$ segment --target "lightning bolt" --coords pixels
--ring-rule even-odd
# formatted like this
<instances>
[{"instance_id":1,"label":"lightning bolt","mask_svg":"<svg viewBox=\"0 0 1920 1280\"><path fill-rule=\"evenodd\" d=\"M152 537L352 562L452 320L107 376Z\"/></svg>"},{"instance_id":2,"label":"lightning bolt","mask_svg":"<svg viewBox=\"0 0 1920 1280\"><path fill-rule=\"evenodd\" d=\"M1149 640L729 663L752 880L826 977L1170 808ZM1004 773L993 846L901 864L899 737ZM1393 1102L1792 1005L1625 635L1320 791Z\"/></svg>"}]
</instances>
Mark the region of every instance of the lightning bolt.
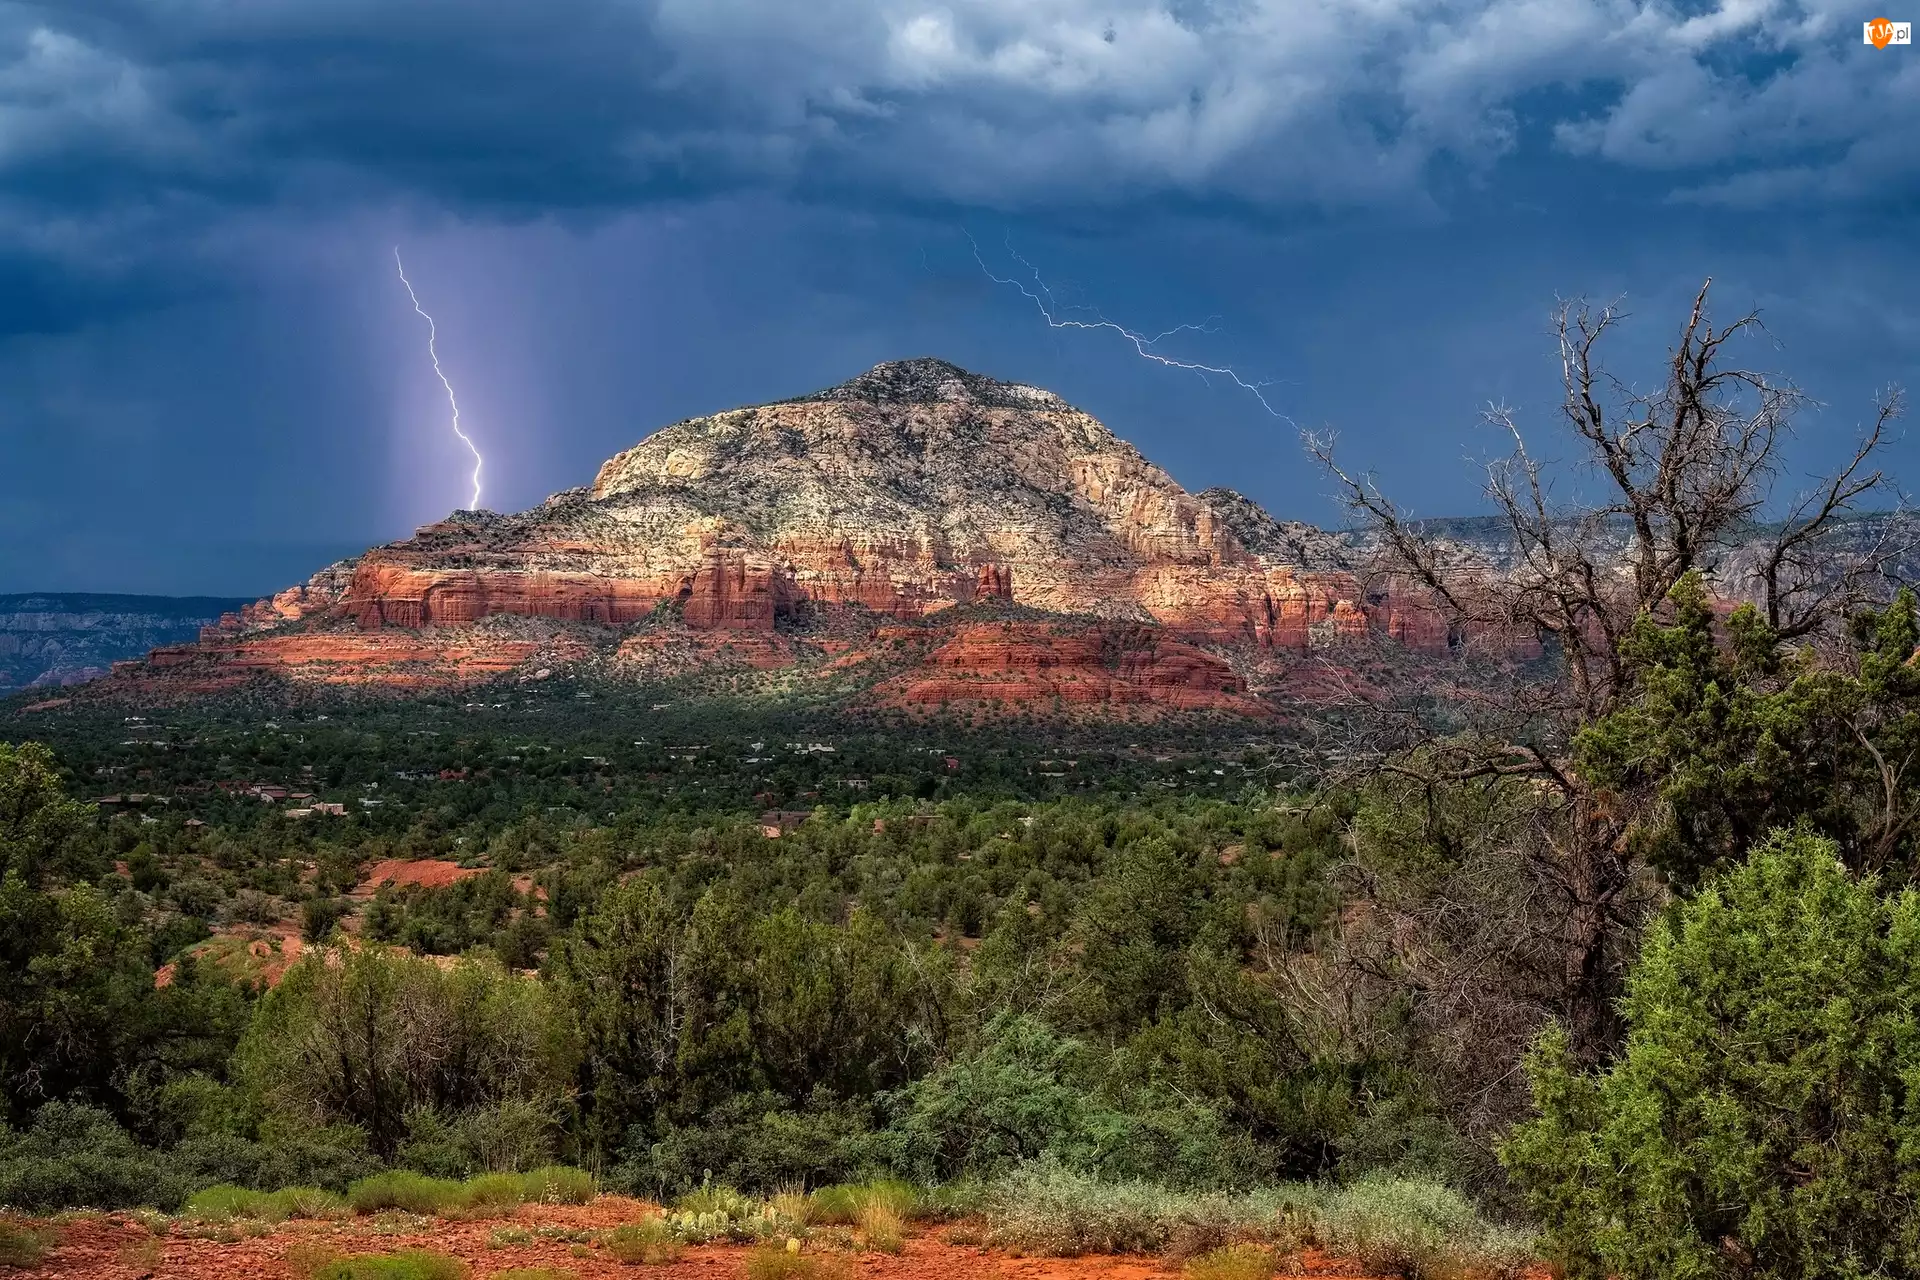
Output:
<instances>
[{"instance_id":1,"label":"lightning bolt","mask_svg":"<svg viewBox=\"0 0 1920 1280\"><path fill-rule=\"evenodd\" d=\"M1248 382L1230 367L1209 365L1176 359L1153 350L1157 343L1182 332L1213 333L1210 324L1182 324L1156 335L1148 336L1106 319L1094 310L1092 320L1062 318L1055 313L1061 310L1037 269L1007 243L1005 252L1032 277L1033 289L1021 280L997 275L987 266L972 235L967 234L976 262L990 281L1016 288L1034 304L1048 326L1055 329L1110 330L1127 340L1141 357L1170 368L1193 372L1204 381L1210 375L1225 377L1252 395L1271 416L1287 419L1268 402L1263 392L1272 381ZM1088 308L1069 308L1073 310L1092 310Z\"/></svg>"},{"instance_id":2,"label":"lightning bolt","mask_svg":"<svg viewBox=\"0 0 1920 1280\"><path fill-rule=\"evenodd\" d=\"M399 251L396 245L394 255L399 276L408 293L414 309L429 325L429 351L434 371L445 389L452 413L452 431L473 455L475 463L471 477L472 493L469 510L479 510L481 494L481 475L484 461L473 441L460 427L460 412L454 391L440 364L437 354L437 330L433 318L422 307L411 283L406 275Z\"/></svg>"}]
</instances>

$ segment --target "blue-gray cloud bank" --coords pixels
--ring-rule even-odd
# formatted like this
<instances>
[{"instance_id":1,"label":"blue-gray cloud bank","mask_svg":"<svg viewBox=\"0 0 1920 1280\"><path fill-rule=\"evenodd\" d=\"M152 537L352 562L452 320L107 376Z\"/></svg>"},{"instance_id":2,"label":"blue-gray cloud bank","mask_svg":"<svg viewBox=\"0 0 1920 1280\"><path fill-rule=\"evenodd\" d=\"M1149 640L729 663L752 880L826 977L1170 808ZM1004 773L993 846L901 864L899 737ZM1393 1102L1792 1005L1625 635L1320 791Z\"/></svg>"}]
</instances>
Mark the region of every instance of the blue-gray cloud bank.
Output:
<instances>
[{"instance_id":1,"label":"blue-gray cloud bank","mask_svg":"<svg viewBox=\"0 0 1920 1280\"><path fill-rule=\"evenodd\" d=\"M1823 4L1352 0L640 0L252 0L0 0L0 588L260 592L465 501L465 469L389 256L396 241L441 327L441 354L488 459L488 506L518 507L588 478L599 459L676 417L825 386L881 359L924 353L1054 388L1110 423L1192 488L1231 483L1287 516L1333 518L1291 429L1230 383L1142 363L1113 333L1049 330L1021 295L987 281L970 253L1020 252L1060 296L1147 332L1212 320L1169 346L1183 359L1242 370L1292 422L1340 428L1348 450L1428 513L1472 508L1480 406L1510 400L1550 433L1553 377L1545 320L1557 294L1625 295L1637 318L1619 358L1646 377L1688 295L1710 273L1725 310L1761 306L1776 342L1751 357L1797 375L1827 406L1802 433L1807 466L1844 440L1885 383L1910 382L1920 347L1920 58L1863 45L1860 12Z\"/></svg>"}]
</instances>

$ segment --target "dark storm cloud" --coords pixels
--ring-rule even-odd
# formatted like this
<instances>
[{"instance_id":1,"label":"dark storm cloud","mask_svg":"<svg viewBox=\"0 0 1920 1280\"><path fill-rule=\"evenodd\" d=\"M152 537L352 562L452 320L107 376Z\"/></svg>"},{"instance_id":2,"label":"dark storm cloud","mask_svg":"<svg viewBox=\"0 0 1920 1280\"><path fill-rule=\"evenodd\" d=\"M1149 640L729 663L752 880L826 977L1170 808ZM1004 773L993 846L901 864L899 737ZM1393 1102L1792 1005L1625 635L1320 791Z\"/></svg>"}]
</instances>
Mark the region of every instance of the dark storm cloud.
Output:
<instances>
[{"instance_id":1,"label":"dark storm cloud","mask_svg":"<svg viewBox=\"0 0 1920 1280\"><path fill-rule=\"evenodd\" d=\"M0 301L0 332L56 329L98 306L134 305L146 292L192 288L197 252L235 210L299 209L303 215L398 200L490 218L589 215L754 186L852 206L877 202L1073 218L1160 201L1268 217L1363 208L1412 210L1480 189L1502 164L1559 186L1594 184L1567 161L1599 162L1643 197L1745 206L1813 201L1872 206L1910 198L1919 172L1920 77L1911 64L1859 44L1852 13L1830 5L1734 0L1700 11L1600 0L850 0L252 0L0 0L0 274L33 278ZM60 271L73 272L73 288L41 288Z\"/></svg>"},{"instance_id":2,"label":"dark storm cloud","mask_svg":"<svg viewBox=\"0 0 1920 1280\"><path fill-rule=\"evenodd\" d=\"M390 252L397 237L441 319L447 355L489 448L490 505L527 506L667 420L829 384L878 359L929 353L1053 387L1107 420L1192 487L1237 483L1287 515L1330 517L1290 431L1244 395L1140 362L1125 345L1047 330L1025 299L978 276L962 228L996 254L1008 234L1063 293L1149 331L1220 315L1181 355L1274 378L1285 409L1305 424L1340 423L1405 476L1423 510L1461 510L1471 499L1472 411L1487 399L1551 395L1543 317L1555 294L1632 292L1657 353L1668 312L1714 271L1729 309L1760 301L1813 383L1852 415L1855 391L1912 373L1916 273L1902 222L1920 188L1920 61L1861 46L1858 14L1821 3L1578 0L0 0L0 578L16 587L246 591L284 584L317 545L349 547L400 534L464 494L411 313L399 310Z\"/></svg>"},{"instance_id":3,"label":"dark storm cloud","mask_svg":"<svg viewBox=\"0 0 1920 1280\"><path fill-rule=\"evenodd\" d=\"M57 328L81 314L99 282L127 281L104 306L128 305L147 291L188 288L197 252L236 210L299 209L302 217L398 200L488 218L588 215L752 187L844 204L1003 211L1030 217L1079 218L1161 202L1272 218L1364 208L1414 211L1482 190L1500 166L1558 188L1593 190L1594 161L1641 199L1749 206L1812 201L1871 207L1910 198L1919 172L1920 78L1911 64L1859 44L1851 12L1830 5L1731 0L1700 12L1613 0L896 0L251 0L0 0L0 273L35 279L0 302L0 332ZM51 300L38 282L72 270L75 286Z\"/></svg>"},{"instance_id":4,"label":"dark storm cloud","mask_svg":"<svg viewBox=\"0 0 1920 1280\"><path fill-rule=\"evenodd\" d=\"M1920 76L1858 40L1856 14L1833 5L1731 0L1705 13L1597 0L960 0L543 0L251 0L98 0L52 4L0 0L0 176L25 212L94 214L126 201L350 198L390 189L509 211L600 207L751 182L1021 210L1174 193L1275 209L1415 200L1436 160L1481 170L1513 152L1525 128L1545 130L1562 153L1660 173L1674 191L1865 198L1914 177L1900 150L1920 114ZM1515 106L1549 86L1564 90L1550 119L1524 120Z\"/></svg>"}]
</instances>

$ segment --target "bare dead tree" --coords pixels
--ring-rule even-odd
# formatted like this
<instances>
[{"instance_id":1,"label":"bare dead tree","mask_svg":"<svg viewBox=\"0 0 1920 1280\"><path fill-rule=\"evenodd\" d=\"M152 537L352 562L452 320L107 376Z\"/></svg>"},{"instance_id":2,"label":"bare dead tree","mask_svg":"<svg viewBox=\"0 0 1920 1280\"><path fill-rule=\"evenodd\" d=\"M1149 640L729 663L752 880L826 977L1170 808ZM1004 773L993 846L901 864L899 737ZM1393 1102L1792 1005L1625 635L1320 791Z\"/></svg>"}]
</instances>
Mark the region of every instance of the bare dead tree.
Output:
<instances>
[{"instance_id":1,"label":"bare dead tree","mask_svg":"<svg viewBox=\"0 0 1920 1280\"><path fill-rule=\"evenodd\" d=\"M1509 409L1491 409L1486 420L1512 441L1511 453L1489 466L1487 489L1506 549L1496 565L1404 513L1368 476L1349 473L1336 462L1332 438L1309 436L1306 445L1336 481L1350 510L1375 541L1380 572L1426 596L1468 643L1510 648L1537 641L1555 668L1550 678L1513 682L1467 699L1473 722L1469 732L1429 736L1371 763L1380 772L1431 787L1507 778L1531 787L1538 798L1536 828L1520 855L1533 881L1527 904L1550 920L1559 973L1551 1010L1567 1021L1578 1052L1597 1058L1616 1040L1614 1004L1634 934L1651 900L1647 876L1627 844L1636 814L1632 798L1600 793L1582 778L1571 749L1579 729L1610 714L1631 691L1633 675L1624 643L1642 614L1662 615L1673 587L1697 571L1722 595L1752 599L1784 640L1816 642L1859 605L1885 594L1892 566L1915 546L1911 522L1885 473L1876 465L1901 406L1897 393L1885 396L1845 466L1782 504L1783 449L1809 399L1792 381L1725 363L1730 342L1761 330L1757 313L1716 328L1708 313L1709 280L1697 293L1659 387L1643 392L1609 373L1600 358L1603 342L1625 316L1617 307L1565 302L1555 315L1563 382L1562 413L1578 450L1574 470L1597 480L1598 498L1562 500L1555 489L1574 478L1536 457ZM1863 519L1875 503L1894 511Z\"/></svg>"}]
</instances>

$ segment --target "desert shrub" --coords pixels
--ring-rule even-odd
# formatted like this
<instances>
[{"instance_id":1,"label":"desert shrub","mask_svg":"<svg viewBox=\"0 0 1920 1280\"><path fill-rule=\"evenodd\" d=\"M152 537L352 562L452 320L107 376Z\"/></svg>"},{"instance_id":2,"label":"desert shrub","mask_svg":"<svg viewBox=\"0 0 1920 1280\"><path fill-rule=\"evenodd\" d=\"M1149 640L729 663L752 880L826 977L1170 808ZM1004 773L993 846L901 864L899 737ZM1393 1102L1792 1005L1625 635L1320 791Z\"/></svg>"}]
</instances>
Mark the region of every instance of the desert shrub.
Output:
<instances>
[{"instance_id":1,"label":"desert shrub","mask_svg":"<svg viewBox=\"0 0 1920 1280\"><path fill-rule=\"evenodd\" d=\"M758 910L724 885L697 897L690 911L652 879L634 879L611 888L571 933L556 940L548 961L553 980L581 1027L585 1084L579 1099L588 1133L603 1149L619 1145L635 1155L678 1127L702 1124L716 1102L747 1080L759 1080L784 1110L814 1095L859 1100L906 1083L929 1061L938 1042L936 1022L954 966L869 912L854 910L844 925L827 923L790 905ZM749 1183L761 1190L818 1172L784 1163ZM698 1001L706 1013L691 1022L681 1014L686 1000ZM720 1177L737 1177L722 1165L708 1164Z\"/></svg>"},{"instance_id":2,"label":"desert shrub","mask_svg":"<svg viewBox=\"0 0 1920 1280\"><path fill-rule=\"evenodd\" d=\"M1452 1280L1456 1277L1518 1277L1532 1259L1531 1241L1526 1234L1487 1222L1463 1196L1449 1188L1430 1182L1385 1178L1365 1180L1328 1193L1317 1209L1314 1233L1325 1248L1363 1263L1371 1273L1393 1273L1411 1280Z\"/></svg>"},{"instance_id":3,"label":"desert shrub","mask_svg":"<svg viewBox=\"0 0 1920 1280\"><path fill-rule=\"evenodd\" d=\"M52 1232L45 1227L12 1219L0 1218L0 1266L24 1268L36 1265L45 1255L52 1245Z\"/></svg>"},{"instance_id":4,"label":"desert shrub","mask_svg":"<svg viewBox=\"0 0 1920 1280\"><path fill-rule=\"evenodd\" d=\"M862 1237L869 1248L885 1253L898 1254L904 1249L904 1218L881 1199L872 1199L861 1206L857 1218Z\"/></svg>"},{"instance_id":5,"label":"desert shrub","mask_svg":"<svg viewBox=\"0 0 1920 1280\"><path fill-rule=\"evenodd\" d=\"M225 1184L202 1189L190 1197L183 1209L184 1215L201 1221L224 1222L243 1217L276 1223L292 1218L319 1219L345 1216L350 1210L341 1196L318 1187L292 1187L266 1192Z\"/></svg>"},{"instance_id":6,"label":"desert shrub","mask_svg":"<svg viewBox=\"0 0 1920 1280\"><path fill-rule=\"evenodd\" d=\"M1110 1061L1102 1053L1029 1014L996 1015L970 1050L885 1098L891 1118L884 1136L892 1166L923 1182L936 1183L967 1176L992 1177L1044 1156L1109 1181L1144 1180L1201 1187L1264 1181L1273 1166L1246 1134L1228 1125L1219 1109L1143 1083L1111 1095L1103 1084Z\"/></svg>"},{"instance_id":7,"label":"desert shrub","mask_svg":"<svg viewBox=\"0 0 1920 1280\"><path fill-rule=\"evenodd\" d=\"M201 1190L189 1198L183 1209L184 1215L200 1221L223 1222L238 1218L255 1218L278 1220L270 1217L275 1207L267 1193L228 1184L219 1184Z\"/></svg>"},{"instance_id":8,"label":"desert shrub","mask_svg":"<svg viewBox=\"0 0 1920 1280\"><path fill-rule=\"evenodd\" d=\"M1271 1249L1254 1243L1240 1243L1214 1248L1188 1261L1182 1270L1188 1280L1270 1280L1277 1268L1277 1260Z\"/></svg>"},{"instance_id":9,"label":"desert shrub","mask_svg":"<svg viewBox=\"0 0 1920 1280\"><path fill-rule=\"evenodd\" d=\"M537 1098L510 1097L455 1113L418 1108L406 1117L406 1138L395 1154L396 1163L440 1177L466 1177L480 1171L518 1171L546 1164L553 1158L560 1129L558 1113L559 1094Z\"/></svg>"},{"instance_id":10,"label":"desert shrub","mask_svg":"<svg viewBox=\"0 0 1920 1280\"><path fill-rule=\"evenodd\" d=\"M173 883L167 891L167 895L184 917L202 921L219 911L226 898L225 891L217 884L197 875L189 875ZM197 931L202 938L207 935L203 928Z\"/></svg>"},{"instance_id":11,"label":"desert shrub","mask_svg":"<svg viewBox=\"0 0 1920 1280\"><path fill-rule=\"evenodd\" d=\"M345 899L327 896L313 896L302 902L301 913L302 935L307 942L314 943L325 941L342 919L348 915L352 905Z\"/></svg>"},{"instance_id":12,"label":"desert shrub","mask_svg":"<svg viewBox=\"0 0 1920 1280\"><path fill-rule=\"evenodd\" d=\"M1002 1015L986 1028L980 1046L903 1089L894 1100L896 1115L889 1128L901 1136L904 1164L918 1176L934 1182L968 1172L990 1176L1042 1155L1084 1127L1091 1099L1072 1082L1085 1072L1079 1043L1059 1036L1038 1019L1022 1015Z\"/></svg>"},{"instance_id":13,"label":"desert shrub","mask_svg":"<svg viewBox=\"0 0 1920 1280\"><path fill-rule=\"evenodd\" d=\"M1229 1241L1257 1239L1291 1250L1310 1232L1322 1193L1308 1185L1285 1185L1246 1193L1192 1192L1143 1182L1109 1183L1046 1161L1023 1167L987 1186L979 1200L991 1241L1027 1252L1070 1256L1085 1253L1163 1253L1178 1245L1189 1254Z\"/></svg>"},{"instance_id":14,"label":"desert shrub","mask_svg":"<svg viewBox=\"0 0 1920 1280\"><path fill-rule=\"evenodd\" d=\"M493 1173L480 1175L461 1183L456 1202L466 1208L509 1208L529 1201L551 1204L583 1204L591 1201L598 1190L593 1175L581 1170L562 1166L546 1166L524 1173Z\"/></svg>"},{"instance_id":15,"label":"desert shrub","mask_svg":"<svg viewBox=\"0 0 1920 1280\"><path fill-rule=\"evenodd\" d=\"M976 1216L981 1212L990 1184L978 1178L967 1177L922 1189L912 1215L916 1220L947 1221Z\"/></svg>"},{"instance_id":16,"label":"desert shrub","mask_svg":"<svg viewBox=\"0 0 1920 1280\"><path fill-rule=\"evenodd\" d=\"M335 964L317 952L291 968L281 983L262 1000L234 1058L234 1069L246 1088L272 1112L297 1123L358 1125L377 1154L391 1157L406 1143L422 1112L450 1120L518 1101L550 1116L560 1105L573 1060L567 1033L546 987L487 960L466 958L445 971L430 961L369 948L348 952Z\"/></svg>"},{"instance_id":17,"label":"desert shrub","mask_svg":"<svg viewBox=\"0 0 1920 1280\"><path fill-rule=\"evenodd\" d=\"M265 1151L259 1179L261 1185L313 1185L343 1192L354 1181L380 1170L379 1162L366 1148L364 1136L352 1126L328 1126L292 1131L295 1127L275 1123L262 1126L260 1145Z\"/></svg>"},{"instance_id":18,"label":"desert shrub","mask_svg":"<svg viewBox=\"0 0 1920 1280\"><path fill-rule=\"evenodd\" d=\"M870 1107L812 1095L797 1108L773 1093L756 1092L731 1095L690 1123L631 1129L620 1163L609 1175L609 1182L640 1194L668 1198L697 1186L708 1173L719 1182L756 1191L768 1191L795 1184L854 1178L890 1166L885 1135L874 1131Z\"/></svg>"},{"instance_id":19,"label":"desert shrub","mask_svg":"<svg viewBox=\"0 0 1920 1280\"><path fill-rule=\"evenodd\" d=\"M1920 1040L1920 893L1884 896L1875 880L1850 878L1829 841L1802 831L1775 835L1739 866L1678 905L1651 931L1621 1006L1628 1031L1623 1055L1598 1073L1581 1070L1558 1031L1544 1036L1527 1063L1540 1118L1520 1127L1501 1154L1547 1231L1550 1255L1571 1277L1836 1277L1920 1272L1920 1231L1912 1208L1920 1183L1912 1155L1920 1138Z\"/></svg>"},{"instance_id":20,"label":"desert shrub","mask_svg":"<svg viewBox=\"0 0 1920 1280\"><path fill-rule=\"evenodd\" d=\"M370 922L369 935L400 944L420 954L460 955L479 945L488 944L505 931L520 900L509 875L499 868L437 889L416 885L382 893L383 910Z\"/></svg>"},{"instance_id":21,"label":"desert shrub","mask_svg":"<svg viewBox=\"0 0 1920 1280\"><path fill-rule=\"evenodd\" d=\"M40 1108L26 1132L16 1132L0 1126L0 1204L37 1212L69 1207L121 1208L148 1205L171 1210L183 1201L190 1184L164 1155L141 1147L106 1111L80 1104L50 1102Z\"/></svg>"},{"instance_id":22,"label":"desert shrub","mask_svg":"<svg viewBox=\"0 0 1920 1280\"><path fill-rule=\"evenodd\" d=\"M263 1145L230 1130L199 1131L172 1145L166 1152L167 1159L192 1186L227 1185L253 1187L272 1185L264 1175L269 1153Z\"/></svg>"},{"instance_id":23,"label":"desert shrub","mask_svg":"<svg viewBox=\"0 0 1920 1280\"><path fill-rule=\"evenodd\" d=\"M138 1116L162 1151L161 1158L182 1178L189 1189L221 1184L258 1188L312 1186L342 1192L353 1180L379 1171L383 1166L367 1151L363 1135L349 1126L301 1126L270 1115L255 1128L237 1091L215 1088L200 1097L161 1096ZM161 1095L177 1095L177 1090L165 1089Z\"/></svg>"},{"instance_id":24,"label":"desert shrub","mask_svg":"<svg viewBox=\"0 0 1920 1280\"><path fill-rule=\"evenodd\" d=\"M656 1217L640 1222L623 1224L607 1234L602 1245L610 1255L623 1264L665 1265L677 1261L682 1251L681 1243L665 1220Z\"/></svg>"},{"instance_id":25,"label":"desert shrub","mask_svg":"<svg viewBox=\"0 0 1920 1280\"><path fill-rule=\"evenodd\" d=\"M436 1214L465 1204L466 1189L463 1184L445 1179L434 1178L407 1170L392 1170L355 1181L348 1189L347 1200L356 1213L369 1214L388 1209L399 1209L421 1214Z\"/></svg>"},{"instance_id":26,"label":"desert shrub","mask_svg":"<svg viewBox=\"0 0 1920 1280\"><path fill-rule=\"evenodd\" d=\"M1337 1190L1292 1183L1245 1193L1191 1192L1144 1183L1106 1183L1042 1162L989 1186L983 1201L990 1240L1036 1254L1164 1253L1200 1258L1229 1245L1260 1243L1286 1253L1312 1241L1366 1263L1373 1272L1401 1274L1412 1280L1436 1277L1517 1275L1532 1256L1526 1235L1489 1223L1462 1195L1438 1184L1416 1180L1370 1179Z\"/></svg>"},{"instance_id":27,"label":"desert shrub","mask_svg":"<svg viewBox=\"0 0 1920 1280\"><path fill-rule=\"evenodd\" d=\"M566 1166L546 1165L520 1175L525 1200L546 1204L588 1204L598 1195L597 1180L590 1172Z\"/></svg>"},{"instance_id":28,"label":"desert shrub","mask_svg":"<svg viewBox=\"0 0 1920 1280\"><path fill-rule=\"evenodd\" d=\"M521 1175L509 1173L490 1173L469 1179L462 1184L460 1197L461 1207L498 1209L515 1207L526 1200L526 1183Z\"/></svg>"},{"instance_id":29,"label":"desert shrub","mask_svg":"<svg viewBox=\"0 0 1920 1280\"><path fill-rule=\"evenodd\" d=\"M993 1242L1028 1252L1067 1256L1089 1253L1159 1252L1169 1244L1177 1219L1194 1198L1149 1183L1104 1183L1053 1164L1042 1163L1018 1169L995 1184L989 1193L985 1210Z\"/></svg>"},{"instance_id":30,"label":"desert shrub","mask_svg":"<svg viewBox=\"0 0 1920 1280\"><path fill-rule=\"evenodd\" d=\"M308 1273L308 1280L467 1280L469 1270L463 1262L446 1254L428 1251L406 1251L389 1254L363 1254L336 1256L321 1262Z\"/></svg>"},{"instance_id":31,"label":"desert shrub","mask_svg":"<svg viewBox=\"0 0 1920 1280\"><path fill-rule=\"evenodd\" d=\"M770 1244L757 1247L749 1253L743 1265L744 1280L850 1280L853 1271L845 1259L836 1255L805 1252Z\"/></svg>"},{"instance_id":32,"label":"desert shrub","mask_svg":"<svg viewBox=\"0 0 1920 1280\"><path fill-rule=\"evenodd\" d=\"M273 896L254 889L242 888L223 908L221 914L231 923L247 923L259 925L268 925L276 923L282 919L285 913L285 905Z\"/></svg>"}]
</instances>

